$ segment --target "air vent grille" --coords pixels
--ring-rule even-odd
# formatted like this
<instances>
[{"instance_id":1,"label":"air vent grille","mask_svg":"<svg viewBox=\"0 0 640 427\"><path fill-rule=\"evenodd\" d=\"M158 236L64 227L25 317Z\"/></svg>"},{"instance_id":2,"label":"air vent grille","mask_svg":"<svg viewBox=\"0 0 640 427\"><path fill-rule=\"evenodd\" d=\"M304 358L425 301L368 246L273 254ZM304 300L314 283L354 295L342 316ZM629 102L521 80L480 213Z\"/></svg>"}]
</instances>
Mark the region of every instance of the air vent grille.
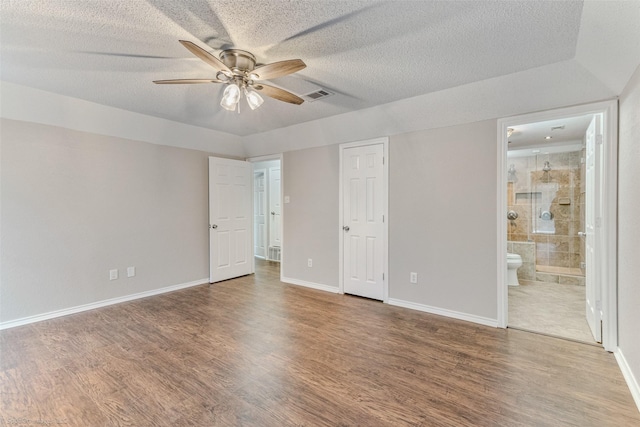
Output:
<instances>
[{"instance_id":1,"label":"air vent grille","mask_svg":"<svg viewBox=\"0 0 640 427\"><path fill-rule=\"evenodd\" d=\"M312 102L322 98L324 98L332 95L335 94L324 89L321 89L304 95L303 96L308 102Z\"/></svg>"}]
</instances>

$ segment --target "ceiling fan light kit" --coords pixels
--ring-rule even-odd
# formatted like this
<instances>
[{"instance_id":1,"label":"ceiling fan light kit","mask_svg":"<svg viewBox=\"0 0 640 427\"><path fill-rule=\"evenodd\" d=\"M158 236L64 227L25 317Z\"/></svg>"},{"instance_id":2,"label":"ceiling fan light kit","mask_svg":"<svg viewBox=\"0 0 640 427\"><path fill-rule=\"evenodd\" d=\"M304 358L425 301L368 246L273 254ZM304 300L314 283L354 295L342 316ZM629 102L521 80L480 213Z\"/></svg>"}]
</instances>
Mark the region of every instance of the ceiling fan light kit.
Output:
<instances>
[{"instance_id":1,"label":"ceiling fan light kit","mask_svg":"<svg viewBox=\"0 0 640 427\"><path fill-rule=\"evenodd\" d=\"M245 86L244 90L245 96L249 106L253 110L261 106L264 101L264 99L256 92L252 90L248 90Z\"/></svg>"},{"instance_id":2,"label":"ceiling fan light kit","mask_svg":"<svg viewBox=\"0 0 640 427\"><path fill-rule=\"evenodd\" d=\"M272 98L285 102L297 105L303 104L304 100L296 95L283 89L262 83L262 81L292 74L306 67L305 63L299 59L282 61L255 67L256 61L255 56L249 52L238 49L228 49L221 52L218 59L192 42L182 40L179 42L192 53L217 71L215 79L189 79L155 80L155 84L182 84L221 83L229 85L224 90L220 105L226 110L235 111L237 105L239 113L239 101L243 93L250 108L254 110L262 105L264 100L257 91Z\"/></svg>"},{"instance_id":3,"label":"ceiling fan light kit","mask_svg":"<svg viewBox=\"0 0 640 427\"><path fill-rule=\"evenodd\" d=\"M227 110L234 111L237 104L238 104L240 97L240 90L238 86L234 84L229 84L223 93L223 96L221 100L220 105Z\"/></svg>"}]
</instances>

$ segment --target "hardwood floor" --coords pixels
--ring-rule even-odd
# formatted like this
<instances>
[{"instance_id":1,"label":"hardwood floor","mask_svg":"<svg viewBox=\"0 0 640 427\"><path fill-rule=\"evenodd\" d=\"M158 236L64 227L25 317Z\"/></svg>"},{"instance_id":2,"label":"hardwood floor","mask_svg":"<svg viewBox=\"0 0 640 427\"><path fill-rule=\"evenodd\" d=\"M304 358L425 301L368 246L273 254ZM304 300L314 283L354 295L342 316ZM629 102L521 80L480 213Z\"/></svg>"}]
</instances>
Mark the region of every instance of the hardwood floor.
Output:
<instances>
[{"instance_id":1,"label":"hardwood floor","mask_svg":"<svg viewBox=\"0 0 640 427\"><path fill-rule=\"evenodd\" d=\"M624 426L640 425L640 415L612 355L599 348L515 330L495 329L344 295L337 295L278 282L277 264L260 262L257 274L212 285L204 285L0 332L1 425L130 426Z\"/></svg>"}]
</instances>

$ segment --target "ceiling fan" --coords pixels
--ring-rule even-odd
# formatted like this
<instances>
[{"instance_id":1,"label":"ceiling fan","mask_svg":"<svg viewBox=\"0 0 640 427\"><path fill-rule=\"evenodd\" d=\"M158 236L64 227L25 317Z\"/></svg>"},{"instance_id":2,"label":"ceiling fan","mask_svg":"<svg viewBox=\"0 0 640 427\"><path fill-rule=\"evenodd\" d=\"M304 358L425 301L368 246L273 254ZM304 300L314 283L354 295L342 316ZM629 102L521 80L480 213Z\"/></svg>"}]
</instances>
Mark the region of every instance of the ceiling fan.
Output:
<instances>
[{"instance_id":1,"label":"ceiling fan","mask_svg":"<svg viewBox=\"0 0 640 427\"><path fill-rule=\"evenodd\" d=\"M280 88L262 83L262 81L279 77L294 73L306 67L305 63L299 59L280 61L256 67L256 60L254 55L247 51L236 49L228 49L221 52L218 59L208 52L189 41L180 40L180 43L192 53L217 71L215 78L203 79L187 79L155 80L155 84L185 84L222 83L228 85L224 92L221 102L221 106L230 111L234 111L237 105L239 110L239 100L243 92L251 109L257 109L264 101L259 93L284 102L299 105L305 101L296 95Z\"/></svg>"}]
</instances>

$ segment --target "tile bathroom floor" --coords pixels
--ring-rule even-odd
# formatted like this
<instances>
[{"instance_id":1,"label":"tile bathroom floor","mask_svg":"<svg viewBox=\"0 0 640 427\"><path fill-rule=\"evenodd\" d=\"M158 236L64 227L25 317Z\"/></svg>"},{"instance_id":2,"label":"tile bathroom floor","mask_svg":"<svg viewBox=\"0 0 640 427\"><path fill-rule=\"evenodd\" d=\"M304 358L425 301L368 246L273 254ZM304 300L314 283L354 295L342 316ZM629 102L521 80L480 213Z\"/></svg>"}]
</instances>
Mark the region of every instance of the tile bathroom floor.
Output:
<instances>
[{"instance_id":1,"label":"tile bathroom floor","mask_svg":"<svg viewBox=\"0 0 640 427\"><path fill-rule=\"evenodd\" d=\"M508 317L508 326L529 331L595 344L594 340L587 323L585 315L585 286L583 286L521 280L518 287L509 286L508 303L509 308Z\"/></svg>"}]
</instances>

